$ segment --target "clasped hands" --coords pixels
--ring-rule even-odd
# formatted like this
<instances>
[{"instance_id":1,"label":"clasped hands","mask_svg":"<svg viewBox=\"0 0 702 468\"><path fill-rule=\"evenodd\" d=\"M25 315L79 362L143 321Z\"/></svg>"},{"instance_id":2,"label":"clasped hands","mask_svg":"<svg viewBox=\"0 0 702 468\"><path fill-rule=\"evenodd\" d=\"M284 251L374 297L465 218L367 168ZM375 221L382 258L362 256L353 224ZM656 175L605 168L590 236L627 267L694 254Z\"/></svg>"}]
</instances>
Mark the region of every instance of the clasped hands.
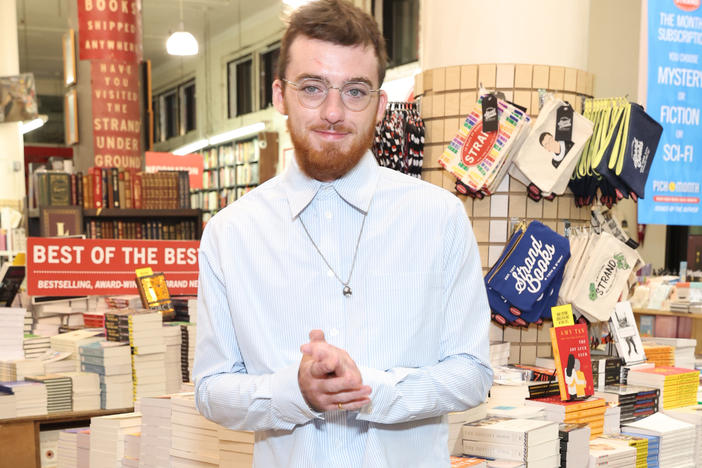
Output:
<instances>
[{"instance_id":1,"label":"clasped hands","mask_svg":"<svg viewBox=\"0 0 702 468\"><path fill-rule=\"evenodd\" d=\"M298 383L303 396L310 407L317 412L322 412L336 410L357 410L370 402L371 387L363 385L360 371L347 352L330 344L325 341L324 333L320 330L312 330L309 335L311 341L299 347L303 354L298 371Z\"/></svg>"}]
</instances>

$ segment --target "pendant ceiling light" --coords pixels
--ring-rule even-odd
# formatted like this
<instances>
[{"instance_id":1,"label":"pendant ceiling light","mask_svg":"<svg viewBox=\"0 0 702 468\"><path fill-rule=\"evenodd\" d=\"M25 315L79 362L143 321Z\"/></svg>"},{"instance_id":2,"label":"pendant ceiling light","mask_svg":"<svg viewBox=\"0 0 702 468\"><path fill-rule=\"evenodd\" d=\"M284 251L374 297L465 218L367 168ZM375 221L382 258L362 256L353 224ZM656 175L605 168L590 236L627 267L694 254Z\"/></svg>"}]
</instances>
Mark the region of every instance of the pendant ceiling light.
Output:
<instances>
[{"instance_id":1,"label":"pendant ceiling light","mask_svg":"<svg viewBox=\"0 0 702 468\"><path fill-rule=\"evenodd\" d=\"M195 55L198 53L198 43L194 36L191 33L184 31L183 12L183 0L180 0L180 16L179 31L173 33L168 39L166 44L168 55L188 56Z\"/></svg>"}]
</instances>

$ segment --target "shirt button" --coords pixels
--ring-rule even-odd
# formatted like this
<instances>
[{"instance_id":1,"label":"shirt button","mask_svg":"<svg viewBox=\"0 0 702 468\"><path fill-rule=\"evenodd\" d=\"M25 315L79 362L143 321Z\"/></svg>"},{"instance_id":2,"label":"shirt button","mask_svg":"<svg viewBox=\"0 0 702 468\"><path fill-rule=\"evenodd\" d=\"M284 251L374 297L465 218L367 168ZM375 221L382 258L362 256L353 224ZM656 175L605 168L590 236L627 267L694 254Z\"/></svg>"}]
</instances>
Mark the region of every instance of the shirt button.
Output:
<instances>
[{"instance_id":1,"label":"shirt button","mask_svg":"<svg viewBox=\"0 0 702 468\"><path fill-rule=\"evenodd\" d=\"M336 337L339 333L338 329L334 328L332 329L331 329L329 333L331 337Z\"/></svg>"},{"instance_id":2,"label":"shirt button","mask_svg":"<svg viewBox=\"0 0 702 468\"><path fill-rule=\"evenodd\" d=\"M332 219L332 215L331 211L326 211L325 213L325 217L328 219Z\"/></svg>"},{"instance_id":3,"label":"shirt button","mask_svg":"<svg viewBox=\"0 0 702 468\"><path fill-rule=\"evenodd\" d=\"M327 274L330 277L334 277L334 272L330 269L328 269Z\"/></svg>"}]
</instances>

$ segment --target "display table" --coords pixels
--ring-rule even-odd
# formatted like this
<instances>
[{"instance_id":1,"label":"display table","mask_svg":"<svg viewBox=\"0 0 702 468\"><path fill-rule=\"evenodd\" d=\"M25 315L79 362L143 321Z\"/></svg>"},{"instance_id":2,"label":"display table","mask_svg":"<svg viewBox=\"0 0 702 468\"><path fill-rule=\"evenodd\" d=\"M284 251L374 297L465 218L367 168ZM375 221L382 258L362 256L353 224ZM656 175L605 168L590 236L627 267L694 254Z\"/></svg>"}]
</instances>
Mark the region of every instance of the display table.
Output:
<instances>
[{"instance_id":1,"label":"display table","mask_svg":"<svg viewBox=\"0 0 702 468\"><path fill-rule=\"evenodd\" d=\"M133 408L121 408L123 409L100 410L76 412L62 412L45 415L6 419L0 419L0 468L37 468L41 467L40 456L40 438L39 433L42 428L51 428L88 426L92 417L129 412L133 411Z\"/></svg>"},{"instance_id":2,"label":"display table","mask_svg":"<svg viewBox=\"0 0 702 468\"><path fill-rule=\"evenodd\" d=\"M695 354L698 355L702 354L702 314L684 313L653 309L634 309L633 311L637 321L637 325L640 329L640 315L667 316L671 316L691 319L692 324L690 332L690 337L697 340L697 344L695 350Z\"/></svg>"}]
</instances>

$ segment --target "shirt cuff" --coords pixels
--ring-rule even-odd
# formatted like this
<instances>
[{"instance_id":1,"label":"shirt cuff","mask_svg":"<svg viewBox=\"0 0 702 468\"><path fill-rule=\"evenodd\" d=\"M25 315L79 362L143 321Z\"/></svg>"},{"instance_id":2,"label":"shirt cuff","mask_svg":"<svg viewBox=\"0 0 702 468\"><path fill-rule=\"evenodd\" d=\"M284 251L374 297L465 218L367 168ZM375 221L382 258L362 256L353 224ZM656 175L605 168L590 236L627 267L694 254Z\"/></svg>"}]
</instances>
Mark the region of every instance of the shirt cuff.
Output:
<instances>
[{"instance_id":1,"label":"shirt cuff","mask_svg":"<svg viewBox=\"0 0 702 468\"><path fill-rule=\"evenodd\" d=\"M359 410L358 419L364 419L363 415L368 415L379 412L386 411L396 399L400 397L400 394L396 392L394 387L415 370L408 368L396 368L389 371L383 371L362 366L358 366L362 377L363 384L371 387L370 403L369 403Z\"/></svg>"},{"instance_id":2,"label":"shirt cuff","mask_svg":"<svg viewBox=\"0 0 702 468\"><path fill-rule=\"evenodd\" d=\"M282 369L272 374L271 384L272 408L279 418L297 425L301 425L306 423L312 419L321 418L321 414L311 409L304 399L298 384L298 373L299 365L295 364Z\"/></svg>"}]
</instances>

